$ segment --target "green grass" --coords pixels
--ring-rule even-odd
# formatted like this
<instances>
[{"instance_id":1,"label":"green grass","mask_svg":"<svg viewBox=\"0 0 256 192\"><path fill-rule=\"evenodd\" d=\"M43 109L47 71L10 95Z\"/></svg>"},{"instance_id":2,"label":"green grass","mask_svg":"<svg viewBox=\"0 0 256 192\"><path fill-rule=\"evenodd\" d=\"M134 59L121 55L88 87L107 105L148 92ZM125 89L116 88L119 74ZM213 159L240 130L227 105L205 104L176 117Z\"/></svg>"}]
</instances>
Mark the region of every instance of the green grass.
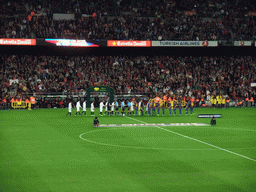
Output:
<instances>
[{"instance_id":1,"label":"green grass","mask_svg":"<svg viewBox=\"0 0 256 192\"><path fill-rule=\"evenodd\" d=\"M18 191L34 192L39 191L52 191L56 192L73 191L133 191L149 191L256 191L256 183L256 158L256 108L203 109L199 108L194 110L196 114L192 116L167 116L151 117L146 116L118 117L99 116L100 124L137 124L141 121L147 123L209 123L210 119L197 118L197 114L214 113L221 113L223 118L217 119L217 125L200 127L193 126L181 127L161 127L166 130L154 127L93 128L92 123L94 118L90 116L85 117L75 116L65 116L67 109L52 109L0 111L0 171L1 175L0 190L5 192ZM207 143L228 150L229 152L212 147L204 143ZM238 155L242 155L252 159L248 159ZM175 133L181 134L189 137L184 137ZM190 138L202 141L198 142ZM98 116L98 109L95 114Z\"/></svg>"}]
</instances>

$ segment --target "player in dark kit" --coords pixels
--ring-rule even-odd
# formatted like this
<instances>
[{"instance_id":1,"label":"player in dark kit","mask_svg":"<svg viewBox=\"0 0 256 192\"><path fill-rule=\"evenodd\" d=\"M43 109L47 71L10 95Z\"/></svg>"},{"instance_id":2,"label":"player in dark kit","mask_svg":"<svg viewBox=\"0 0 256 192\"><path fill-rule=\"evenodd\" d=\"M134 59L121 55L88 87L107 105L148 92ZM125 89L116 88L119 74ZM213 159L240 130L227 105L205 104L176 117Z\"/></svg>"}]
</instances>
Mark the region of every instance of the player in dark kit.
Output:
<instances>
[{"instance_id":1,"label":"player in dark kit","mask_svg":"<svg viewBox=\"0 0 256 192\"><path fill-rule=\"evenodd\" d=\"M171 102L170 101L169 104L169 115L173 115L171 114L172 106Z\"/></svg>"},{"instance_id":2,"label":"player in dark kit","mask_svg":"<svg viewBox=\"0 0 256 192\"><path fill-rule=\"evenodd\" d=\"M179 111L181 117L182 106L180 101L179 103Z\"/></svg>"},{"instance_id":3,"label":"player in dark kit","mask_svg":"<svg viewBox=\"0 0 256 192\"><path fill-rule=\"evenodd\" d=\"M138 102L136 100L134 104L135 108L135 113L137 117L138 114Z\"/></svg>"},{"instance_id":4,"label":"player in dark kit","mask_svg":"<svg viewBox=\"0 0 256 192\"><path fill-rule=\"evenodd\" d=\"M194 103L192 102L191 101L190 105L191 117L193 112L194 115L195 114L193 110Z\"/></svg>"},{"instance_id":5,"label":"player in dark kit","mask_svg":"<svg viewBox=\"0 0 256 192\"><path fill-rule=\"evenodd\" d=\"M186 112L186 117L188 114L188 103L186 102L185 108Z\"/></svg>"},{"instance_id":6,"label":"player in dark kit","mask_svg":"<svg viewBox=\"0 0 256 192\"><path fill-rule=\"evenodd\" d=\"M155 103L153 99L152 106L152 115L153 117L156 113L155 109L156 109Z\"/></svg>"},{"instance_id":7,"label":"player in dark kit","mask_svg":"<svg viewBox=\"0 0 256 192\"><path fill-rule=\"evenodd\" d=\"M111 104L112 103L108 102L108 117L111 113Z\"/></svg>"},{"instance_id":8,"label":"player in dark kit","mask_svg":"<svg viewBox=\"0 0 256 192\"><path fill-rule=\"evenodd\" d=\"M156 105L157 103L157 109L158 115L157 113L158 117L160 113L160 103L157 102Z\"/></svg>"},{"instance_id":9,"label":"player in dark kit","mask_svg":"<svg viewBox=\"0 0 256 192\"><path fill-rule=\"evenodd\" d=\"M165 113L165 102L162 102L161 106L162 104L161 108L162 106L162 114L164 117Z\"/></svg>"},{"instance_id":10,"label":"player in dark kit","mask_svg":"<svg viewBox=\"0 0 256 192\"><path fill-rule=\"evenodd\" d=\"M99 125L99 121L96 116L93 122L93 126L96 127L100 126Z\"/></svg>"},{"instance_id":11,"label":"player in dark kit","mask_svg":"<svg viewBox=\"0 0 256 192\"><path fill-rule=\"evenodd\" d=\"M176 116L176 110L177 106L175 101L174 103L174 107L173 105L174 112L174 116Z\"/></svg>"},{"instance_id":12,"label":"player in dark kit","mask_svg":"<svg viewBox=\"0 0 256 192\"><path fill-rule=\"evenodd\" d=\"M148 110L148 114L150 117L151 113L151 103L149 102L147 104Z\"/></svg>"}]
</instances>

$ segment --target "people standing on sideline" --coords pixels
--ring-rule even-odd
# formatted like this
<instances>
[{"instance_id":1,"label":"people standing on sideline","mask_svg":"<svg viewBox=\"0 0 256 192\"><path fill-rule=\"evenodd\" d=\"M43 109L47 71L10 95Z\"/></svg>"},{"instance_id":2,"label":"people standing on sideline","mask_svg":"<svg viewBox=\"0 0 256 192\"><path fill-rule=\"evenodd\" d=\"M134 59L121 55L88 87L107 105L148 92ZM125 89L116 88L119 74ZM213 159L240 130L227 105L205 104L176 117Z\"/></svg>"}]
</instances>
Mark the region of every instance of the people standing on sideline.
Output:
<instances>
[{"instance_id":1,"label":"people standing on sideline","mask_svg":"<svg viewBox=\"0 0 256 192\"><path fill-rule=\"evenodd\" d=\"M148 114L150 117L151 113L151 104L149 100L147 104L148 110Z\"/></svg>"},{"instance_id":2,"label":"people standing on sideline","mask_svg":"<svg viewBox=\"0 0 256 192\"><path fill-rule=\"evenodd\" d=\"M190 109L191 115L192 117L192 113L195 114L193 110L194 104L192 101L190 104Z\"/></svg>"},{"instance_id":3,"label":"people standing on sideline","mask_svg":"<svg viewBox=\"0 0 256 192\"><path fill-rule=\"evenodd\" d=\"M83 110L81 114L81 117L83 113L84 113L86 117L86 99L83 103Z\"/></svg>"},{"instance_id":4,"label":"people standing on sideline","mask_svg":"<svg viewBox=\"0 0 256 192\"><path fill-rule=\"evenodd\" d=\"M114 115L115 102L113 101L111 105L111 114Z\"/></svg>"},{"instance_id":5,"label":"people standing on sideline","mask_svg":"<svg viewBox=\"0 0 256 192\"><path fill-rule=\"evenodd\" d=\"M100 102L99 108L100 106L100 115L103 116L103 113L102 115L104 104L102 100Z\"/></svg>"},{"instance_id":6,"label":"people standing on sideline","mask_svg":"<svg viewBox=\"0 0 256 192\"><path fill-rule=\"evenodd\" d=\"M118 115L119 117L119 104L117 100L116 99L115 106L115 115Z\"/></svg>"},{"instance_id":7,"label":"people standing on sideline","mask_svg":"<svg viewBox=\"0 0 256 192\"><path fill-rule=\"evenodd\" d=\"M125 113L125 105L123 100L121 103L121 108L122 114L124 117Z\"/></svg>"},{"instance_id":8,"label":"people standing on sideline","mask_svg":"<svg viewBox=\"0 0 256 192\"><path fill-rule=\"evenodd\" d=\"M182 106L181 101L179 101L179 111L181 117Z\"/></svg>"},{"instance_id":9,"label":"people standing on sideline","mask_svg":"<svg viewBox=\"0 0 256 192\"><path fill-rule=\"evenodd\" d=\"M157 105L157 112L158 112L157 116L161 115L160 114L160 101L156 103Z\"/></svg>"},{"instance_id":10,"label":"people standing on sideline","mask_svg":"<svg viewBox=\"0 0 256 192\"><path fill-rule=\"evenodd\" d=\"M91 102L91 116L94 116L94 110L95 110L94 106L94 102Z\"/></svg>"},{"instance_id":11,"label":"people standing on sideline","mask_svg":"<svg viewBox=\"0 0 256 192\"><path fill-rule=\"evenodd\" d=\"M156 111L155 110L156 108L154 100L152 102L152 116L156 115Z\"/></svg>"},{"instance_id":12,"label":"people standing on sideline","mask_svg":"<svg viewBox=\"0 0 256 192\"><path fill-rule=\"evenodd\" d=\"M177 106L176 102L174 101L173 107L174 111L174 116L176 116L176 112Z\"/></svg>"},{"instance_id":13,"label":"people standing on sideline","mask_svg":"<svg viewBox=\"0 0 256 192\"><path fill-rule=\"evenodd\" d=\"M134 114L134 103L135 102L131 101L131 114L135 115Z\"/></svg>"},{"instance_id":14,"label":"people standing on sideline","mask_svg":"<svg viewBox=\"0 0 256 192\"><path fill-rule=\"evenodd\" d=\"M70 114L70 116L72 116L71 112L72 114L72 101L70 101L68 105L68 113L66 115Z\"/></svg>"},{"instance_id":15,"label":"people standing on sideline","mask_svg":"<svg viewBox=\"0 0 256 192\"><path fill-rule=\"evenodd\" d=\"M173 115L171 114L172 106L172 101L170 101L169 104L169 115Z\"/></svg>"},{"instance_id":16,"label":"people standing on sideline","mask_svg":"<svg viewBox=\"0 0 256 192\"><path fill-rule=\"evenodd\" d=\"M165 102L162 102L161 106L162 104L161 108L162 106L162 114L164 117L165 113Z\"/></svg>"},{"instance_id":17,"label":"people standing on sideline","mask_svg":"<svg viewBox=\"0 0 256 192\"><path fill-rule=\"evenodd\" d=\"M105 112L104 114L105 116L108 112L108 101L106 101L105 104Z\"/></svg>"},{"instance_id":18,"label":"people standing on sideline","mask_svg":"<svg viewBox=\"0 0 256 192\"><path fill-rule=\"evenodd\" d=\"M77 110L75 116L76 116L78 112L81 117L80 111L81 105L80 106L80 101L78 100L76 104L76 108Z\"/></svg>"},{"instance_id":19,"label":"people standing on sideline","mask_svg":"<svg viewBox=\"0 0 256 192\"><path fill-rule=\"evenodd\" d=\"M188 114L188 103L186 101L185 109L186 113L186 117Z\"/></svg>"},{"instance_id":20,"label":"people standing on sideline","mask_svg":"<svg viewBox=\"0 0 256 192\"><path fill-rule=\"evenodd\" d=\"M135 109L135 113L137 117L138 114L138 101L135 100L135 105L134 103Z\"/></svg>"},{"instance_id":21,"label":"people standing on sideline","mask_svg":"<svg viewBox=\"0 0 256 192\"><path fill-rule=\"evenodd\" d=\"M130 116L131 112L131 102L129 100L127 105L128 107L128 111L127 116Z\"/></svg>"}]
</instances>

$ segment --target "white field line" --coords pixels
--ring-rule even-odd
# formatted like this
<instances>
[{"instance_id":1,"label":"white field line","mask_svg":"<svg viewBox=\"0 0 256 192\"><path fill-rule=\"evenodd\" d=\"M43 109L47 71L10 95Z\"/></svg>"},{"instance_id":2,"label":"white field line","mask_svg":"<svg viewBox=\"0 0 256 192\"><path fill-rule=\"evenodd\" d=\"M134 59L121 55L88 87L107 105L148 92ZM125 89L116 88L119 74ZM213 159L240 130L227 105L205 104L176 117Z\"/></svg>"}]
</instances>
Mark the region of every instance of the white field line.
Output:
<instances>
[{"instance_id":1,"label":"white field line","mask_svg":"<svg viewBox=\"0 0 256 192\"><path fill-rule=\"evenodd\" d=\"M92 143L100 145L115 147L126 148L143 149L163 150L180 151L203 151L207 150L209 151L216 150L220 150L215 148L207 149L186 149L164 148L146 147L128 146L124 145L110 144L106 143L102 143L90 140L83 137L84 135L96 132L99 132L111 130L120 130L120 129L124 130L129 128L125 127L127 128L115 128L103 129L95 130L88 132L82 133L79 137L83 140ZM234 148L237 149L254 149L252 148ZM129 129L134 128L138 129L136 128L138 127L130 127ZM255 146L254 148L256 148Z\"/></svg>"},{"instance_id":2,"label":"white field line","mask_svg":"<svg viewBox=\"0 0 256 192\"><path fill-rule=\"evenodd\" d=\"M254 161L256 162L256 160L240 154L236 153L220 147L213 145L197 139L181 134L167 129L157 126L154 126L162 130L178 135L188 139L196 141L207 145L220 150L225 151L232 154L242 157L249 160ZM136 121L141 122L145 124L147 123L133 118L129 117L126 116L126 117Z\"/></svg>"}]
</instances>

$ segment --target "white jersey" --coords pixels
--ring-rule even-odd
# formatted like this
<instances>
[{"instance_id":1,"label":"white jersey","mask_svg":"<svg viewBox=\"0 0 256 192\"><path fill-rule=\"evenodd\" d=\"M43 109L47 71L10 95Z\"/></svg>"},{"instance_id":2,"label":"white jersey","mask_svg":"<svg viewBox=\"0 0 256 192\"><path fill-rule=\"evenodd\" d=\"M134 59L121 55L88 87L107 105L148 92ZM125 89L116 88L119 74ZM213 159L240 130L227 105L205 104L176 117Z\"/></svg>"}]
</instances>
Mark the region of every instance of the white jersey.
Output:
<instances>
[{"instance_id":1,"label":"white jersey","mask_svg":"<svg viewBox=\"0 0 256 192\"><path fill-rule=\"evenodd\" d=\"M135 103L131 102L131 111L134 111L134 104Z\"/></svg>"},{"instance_id":2,"label":"white jersey","mask_svg":"<svg viewBox=\"0 0 256 192\"><path fill-rule=\"evenodd\" d=\"M83 104L83 111L86 111L86 101L84 101Z\"/></svg>"},{"instance_id":3,"label":"white jersey","mask_svg":"<svg viewBox=\"0 0 256 192\"><path fill-rule=\"evenodd\" d=\"M140 109L141 105L141 102L139 102L138 106Z\"/></svg>"},{"instance_id":4,"label":"white jersey","mask_svg":"<svg viewBox=\"0 0 256 192\"><path fill-rule=\"evenodd\" d=\"M103 110L104 105L103 102L100 102L99 108L100 106L100 112L104 111Z\"/></svg>"},{"instance_id":5,"label":"white jersey","mask_svg":"<svg viewBox=\"0 0 256 192\"><path fill-rule=\"evenodd\" d=\"M77 111L80 111L81 106L79 101L78 103L77 101L76 105Z\"/></svg>"},{"instance_id":6,"label":"white jersey","mask_svg":"<svg viewBox=\"0 0 256 192\"><path fill-rule=\"evenodd\" d=\"M71 101L68 105L68 108L69 112L72 112L72 106Z\"/></svg>"},{"instance_id":7,"label":"white jersey","mask_svg":"<svg viewBox=\"0 0 256 192\"><path fill-rule=\"evenodd\" d=\"M94 103L91 103L91 112L94 112Z\"/></svg>"},{"instance_id":8,"label":"white jersey","mask_svg":"<svg viewBox=\"0 0 256 192\"><path fill-rule=\"evenodd\" d=\"M146 107L146 111L148 111L148 107L150 104L151 103L147 103Z\"/></svg>"},{"instance_id":9,"label":"white jersey","mask_svg":"<svg viewBox=\"0 0 256 192\"><path fill-rule=\"evenodd\" d=\"M114 111L114 108L115 104L116 103L112 102L111 109L111 111Z\"/></svg>"},{"instance_id":10,"label":"white jersey","mask_svg":"<svg viewBox=\"0 0 256 192\"><path fill-rule=\"evenodd\" d=\"M108 111L108 102L106 102L105 107L105 111Z\"/></svg>"}]
</instances>

